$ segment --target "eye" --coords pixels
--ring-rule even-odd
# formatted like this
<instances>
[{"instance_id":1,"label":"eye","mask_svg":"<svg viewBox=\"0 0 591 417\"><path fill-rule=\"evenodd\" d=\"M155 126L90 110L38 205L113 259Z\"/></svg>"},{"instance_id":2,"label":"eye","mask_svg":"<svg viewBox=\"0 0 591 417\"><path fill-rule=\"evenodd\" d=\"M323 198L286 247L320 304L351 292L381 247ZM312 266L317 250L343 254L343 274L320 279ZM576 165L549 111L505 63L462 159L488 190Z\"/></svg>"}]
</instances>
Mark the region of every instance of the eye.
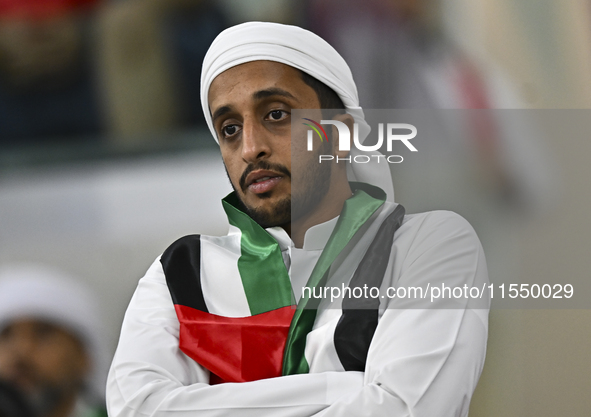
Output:
<instances>
[{"instance_id":1,"label":"eye","mask_svg":"<svg viewBox=\"0 0 591 417\"><path fill-rule=\"evenodd\" d=\"M282 110L274 110L270 112L269 111L268 118L272 120L277 121L284 119L288 114L286 111Z\"/></svg>"},{"instance_id":2,"label":"eye","mask_svg":"<svg viewBox=\"0 0 591 417\"><path fill-rule=\"evenodd\" d=\"M236 134L239 130L239 126L235 124L230 124L232 125L227 125L223 127L222 126L221 133L223 138L231 137L232 136Z\"/></svg>"},{"instance_id":3,"label":"eye","mask_svg":"<svg viewBox=\"0 0 591 417\"><path fill-rule=\"evenodd\" d=\"M11 338L14 334L14 327L10 325L9 325L3 329L0 333L0 341L7 340Z\"/></svg>"}]
</instances>

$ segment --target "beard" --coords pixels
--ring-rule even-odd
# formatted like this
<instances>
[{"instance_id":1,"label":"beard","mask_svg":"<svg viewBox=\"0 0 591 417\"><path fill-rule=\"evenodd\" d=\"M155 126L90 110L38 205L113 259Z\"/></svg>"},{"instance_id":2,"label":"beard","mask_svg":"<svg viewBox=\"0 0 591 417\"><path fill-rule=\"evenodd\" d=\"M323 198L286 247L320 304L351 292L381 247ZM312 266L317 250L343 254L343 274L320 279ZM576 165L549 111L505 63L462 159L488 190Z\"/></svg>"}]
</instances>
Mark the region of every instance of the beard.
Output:
<instances>
[{"instance_id":1,"label":"beard","mask_svg":"<svg viewBox=\"0 0 591 417\"><path fill-rule=\"evenodd\" d=\"M250 207L243 204L246 213L258 224L263 228L266 228L285 225L289 223L291 219L291 196L290 196L278 201L272 209L266 209Z\"/></svg>"},{"instance_id":2,"label":"beard","mask_svg":"<svg viewBox=\"0 0 591 417\"><path fill-rule=\"evenodd\" d=\"M319 205L329 192L331 180L331 163L319 163L318 157L321 151L308 161L304 166L296 168L297 170L292 181L292 189L296 190L291 201L291 222L297 221L311 214ZM331 147L323 147L329 150Z\"/></svg>"},{"instance_id":3,"label":"beard","mask_svg":"<svg viewBox=\"0 0 591 417\"><path fill-rule=\"evenodd\" d=\"M307 162L301 167L297 167L294 176L284 165L272 163L262 160L249 164L243 173L239 181L239 185L243 193L246 191L246 178L250 172L260 169L278 172L291 179L291 191L289 195L278 201L271 207L267 208L255 207L246 204L230 178L226 168L226 173L234 190L240 201L243 211L262 227L266 228L286 225L312 213L326 195L330 187L331 167L329 163L318 163L318 156L321 152L330 151L330 145L326 143L313 158L309 158ZM258 194L259 199L268 199L272 197L272 192Z\"/></svg>"},{"instance_id":4,"label":"beard","mask_svg":"<svg viewBox=\"0 0 591 417\"><path fill-rule=\"evenodd\" d=\"M47 384L38 387L34 392L28 393L27 398L32 409L36 415L40 416L47 415L54 411L71 393L72 389L68 386L62 386Z\"/></svg>"},{"instance_id":5,"label":"beard","mask_svg":"<svg viewBox=\"0 0 591 417\"><path fill-rule=\"evenodd\" d=\"M77 380L59 381L49 381L41 377L35 369L25 363L20 366L21 372L26 373L33 381L29 384L24 385L13 378L6 379L2 382L12 389L24 408L22 414L29 416L44 416L49 415L53 412L67 400L82 389L82 382ZM0 415L3 415L1 409Z\"/></svg>"}]
</instances>

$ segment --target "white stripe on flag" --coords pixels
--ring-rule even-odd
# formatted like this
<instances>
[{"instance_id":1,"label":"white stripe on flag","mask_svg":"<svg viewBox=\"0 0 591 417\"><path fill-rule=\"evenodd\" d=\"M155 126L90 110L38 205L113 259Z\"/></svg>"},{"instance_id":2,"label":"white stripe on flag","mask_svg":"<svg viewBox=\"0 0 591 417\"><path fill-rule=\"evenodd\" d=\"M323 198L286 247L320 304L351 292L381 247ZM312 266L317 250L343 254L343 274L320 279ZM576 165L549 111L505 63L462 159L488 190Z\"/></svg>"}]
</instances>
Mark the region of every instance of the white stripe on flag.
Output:
<instances>
[{"instance_id":1,"label":"white stripe on flag","mask_svg":"<svg viewBox=\"0 0 591 417\"><path fill-rule=\"evenodd\" d=\"M201 276L204 298L210 313L227 317L245 317L251 315L250 310L240 275L238 268L238 260L241 254L241 248L240 244L241 234L240 230L230 225L229 235L220 237L210 236L202 236L201 245Z\"/></svg>"}]
</instances>

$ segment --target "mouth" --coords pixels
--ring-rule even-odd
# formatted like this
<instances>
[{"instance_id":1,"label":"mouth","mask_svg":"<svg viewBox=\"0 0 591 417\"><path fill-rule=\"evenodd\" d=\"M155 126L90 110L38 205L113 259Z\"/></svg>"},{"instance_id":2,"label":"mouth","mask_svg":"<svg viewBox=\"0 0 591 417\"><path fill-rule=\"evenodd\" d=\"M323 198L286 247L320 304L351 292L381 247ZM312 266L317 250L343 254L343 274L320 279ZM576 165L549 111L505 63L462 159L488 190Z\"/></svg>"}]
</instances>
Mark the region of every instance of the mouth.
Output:
<instances>
[{"instance_id":1,"label":"mouth","mask_svg":"<svg viewBox=\"0 0 591 417\"><path fill-rule=\"evenodd\" d=\"M15 386L20 390L27 393L34 391L38 387L39 383L39 378L35 376L32 372L28 371L23 371L21 372L16 372L12 374L7 377L5 376L6 381L8 381Z\"/></svg>"},{"instance_id":2,"label":"mouth","mask_svg":"<svg viewBox=\"0 0 591 417\"><path fill-rule=\"evenodd\" d=\"M283 179L282 175L272 171L266 170L257 170L252 172L247 176L245 184L245 189L256 194L261 194L266 193L270 191Z\"/></svg>"}]
</instances>

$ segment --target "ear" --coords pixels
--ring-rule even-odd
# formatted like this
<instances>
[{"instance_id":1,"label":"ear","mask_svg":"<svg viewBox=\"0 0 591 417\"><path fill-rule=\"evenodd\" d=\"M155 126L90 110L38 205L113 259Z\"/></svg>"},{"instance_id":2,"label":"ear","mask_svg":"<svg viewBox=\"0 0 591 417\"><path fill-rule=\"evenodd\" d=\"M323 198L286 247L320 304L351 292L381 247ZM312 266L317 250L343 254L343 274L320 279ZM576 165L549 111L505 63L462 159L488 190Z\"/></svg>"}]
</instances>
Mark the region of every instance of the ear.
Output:
<instances>
[{"instance_id":1,"label":"ear","mask_svg":"<svg viewBox=\"0 0 591 417\"><path fill-rule=\"evenodd\" d=\"M354 119L351 115L347 113L340 114L336 115L331 119L342 122L346 124L348 128L350 133L349 142L350 146L353 146L352 139L353 132L354 126ZM348 157L349 151L343 151L339 150L339 135L336 126L332 126L333 150L334 155L340 158Z\"/></svg>"}]
</instances>

